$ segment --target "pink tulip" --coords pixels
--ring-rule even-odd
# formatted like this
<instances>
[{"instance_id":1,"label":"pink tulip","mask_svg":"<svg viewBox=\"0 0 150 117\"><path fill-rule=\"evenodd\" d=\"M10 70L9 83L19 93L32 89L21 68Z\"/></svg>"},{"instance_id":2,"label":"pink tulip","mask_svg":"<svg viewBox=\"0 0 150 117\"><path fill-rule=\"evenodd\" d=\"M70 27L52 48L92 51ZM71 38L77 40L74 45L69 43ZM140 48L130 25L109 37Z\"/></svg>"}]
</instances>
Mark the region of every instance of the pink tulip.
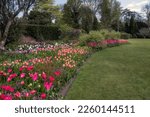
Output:
<instances>
[{"instance_id":1,"label":"pink tulip","mask_svg":"<svg viewBox=\"0 0 150 117\"><path fill-rule=\"evenodd\" d=\"M9 68L7 72L10 73L12 72L12 69Z\"/></svg>"},{"instance_id":2,"label":"pink tulip","mask_svg":"<svg viewBox=\"0 0 150 117\"><path fill-rule=\"evenodd\" d=\"M21 73L20 78L24 78L26 74L25 73Z\"/></svg>"},{"instance_id":3,"label":"pink tulip","mask_svg":"<svg viewBox=\"0 0 150 117\"><path fill-rule=\"evenodd\" d=\"M9 82L18 75L15 73L13 74L12 74L8 77L7 82Z\"/></svg>"},{"instance_id":4,"label":"pink tulip","mask_svg":"<svg viewBox=\"0 0 150 117\"><path fill-rule=\"evenodd\" d=\"M25 93L25 97L27 98L31 95L28 93L29 92Z\"/></svg>"},{"instance_id":5,"label":"pink tulip","mask_svg":"<svg viewBox=\"0 0 150 117\"><path fill-rule=\"evenodd\" d=\"M53 73L57 76L60 76L61 74L61 72L60 71L56 71Z\"/></svg>"},{"instance_id":6,"label":"pink tulip","mask_svg":"<svg viewBox=\"0 0 150 117\"><path fill-rule=\"evenodd\" d=\"M15 97L20 98L21 97L21 93L20 92L16 92L14 95Z\"/></svg>"},{"instance_id":7,"label":"pink tulip","mask_svg":"<svg viewBox=\"0 0 150 117\"><path fill-rule=\"evenodd\" d=\"M46 77L47 77L45 72L42 73L42 77L45 81Z\"/></svg>"},{"instance_id":8,"label":"pink tulip","mask_svg":"<svg viewBox=\"0 0 150 117\"><path fill-rule=\"evenodd\" d=\"M20 69L19 67L19 71L23 71L23 70L22 66Z\"/></svg>"},{"instance_id":9,"label":"pink tulip","mask_svg":"<svg viewBox=\"0 0 150 117\"><path fill-rule=\"evenodd\" d=\"M44 86L46 89L47 90L49 91L51 89L52 85L52 83L46 82L45 81Z\"/></svg>"},{"instance_id":10,"label":"pink tulip","mask_svg":"<svg viewBox=\"0 0 150 117\"><path fill-rule=\"evenodd\" d=\"M34 74L30 74L30 77L34 80L32 81L36 81L38 78L38 73L36 71Z\"/></svg>"},{"instance_id":11,"label":"pink tulip","mask_svg":"<svg viewBox=\"0 0 150 117\"><path fill-rule=\"evenodd\" d=\"M29 92L31 93L29 94L34 95L37 91L36 90L33 90Z\"/></svg>"},{"instance_id":12,"label":"pink tulip","mask_svg":"<svg viewBox=\"0 0 150 117\"><path fill-rule=\"evenodd\" d=\"M23 85L26 83L23 81L22 80L20 84Z\"/></svg>"}]
</instances>

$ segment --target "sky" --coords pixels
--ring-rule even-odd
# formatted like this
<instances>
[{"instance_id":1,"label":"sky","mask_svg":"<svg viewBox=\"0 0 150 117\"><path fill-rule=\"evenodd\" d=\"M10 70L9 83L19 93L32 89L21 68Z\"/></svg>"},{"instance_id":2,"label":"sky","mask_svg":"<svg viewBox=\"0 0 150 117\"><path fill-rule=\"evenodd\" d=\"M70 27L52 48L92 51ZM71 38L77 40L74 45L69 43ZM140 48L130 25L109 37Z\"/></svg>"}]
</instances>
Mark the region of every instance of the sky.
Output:
<instances>
[{"instance_id":1,"label":"sky","mask_svg":"<svg viewBox=\"0 0 150 117\"><path fill-rule=\"evenodd\" d=\"M150 0L117 0L121 2L121 6L124 8L127 8L133 11L135 11L141 13L142 13L142 10L141 10L143 6L147 3L150 3ZM62 4L66 3L67 0L55 0L55 4Z\"/></svg>"}]
</instances>

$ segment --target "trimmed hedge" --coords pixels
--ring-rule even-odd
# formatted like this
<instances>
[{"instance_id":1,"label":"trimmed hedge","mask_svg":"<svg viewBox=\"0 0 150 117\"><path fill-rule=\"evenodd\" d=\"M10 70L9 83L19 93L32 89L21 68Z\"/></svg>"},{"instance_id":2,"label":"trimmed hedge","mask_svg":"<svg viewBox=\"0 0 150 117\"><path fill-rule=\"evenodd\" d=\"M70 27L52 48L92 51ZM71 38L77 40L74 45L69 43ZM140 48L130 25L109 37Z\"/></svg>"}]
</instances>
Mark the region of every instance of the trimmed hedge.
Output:
<instances>
[{"instance_id":1,"label":"trimmed hedge","mask_svg":"<svg viewBox=\"0 0 150 117\"><path fill-rule=\"evenodd\" d=\"M61 34L60 29L59 31L59 27L55 26L38 26L34 25L36 26L28 26L27 29L27 35L31 36L36 39L39 40L55 40L59 39L59 38Z\"/></svg>"}]
</instances>

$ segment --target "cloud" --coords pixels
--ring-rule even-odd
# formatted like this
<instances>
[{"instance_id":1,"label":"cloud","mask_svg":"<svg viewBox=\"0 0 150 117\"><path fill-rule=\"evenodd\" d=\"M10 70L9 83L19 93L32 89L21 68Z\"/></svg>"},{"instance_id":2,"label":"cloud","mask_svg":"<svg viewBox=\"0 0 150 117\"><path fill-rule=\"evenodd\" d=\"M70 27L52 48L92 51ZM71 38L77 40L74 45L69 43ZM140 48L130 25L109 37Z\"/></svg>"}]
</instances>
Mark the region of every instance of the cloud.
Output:
<instances>
[{"instance_id":1,"label":"cloud","mask_svg":"<svg viewBox=\"0 0 150 117\"><path fill-rule=\"evenodd\" d=\"M142 7L147 3L150 1L148 0L143 0L139 2L135 1L129 4L128 4L126 8L127 8L133 11L141 12Z\"/></svg>"}]
</instances>

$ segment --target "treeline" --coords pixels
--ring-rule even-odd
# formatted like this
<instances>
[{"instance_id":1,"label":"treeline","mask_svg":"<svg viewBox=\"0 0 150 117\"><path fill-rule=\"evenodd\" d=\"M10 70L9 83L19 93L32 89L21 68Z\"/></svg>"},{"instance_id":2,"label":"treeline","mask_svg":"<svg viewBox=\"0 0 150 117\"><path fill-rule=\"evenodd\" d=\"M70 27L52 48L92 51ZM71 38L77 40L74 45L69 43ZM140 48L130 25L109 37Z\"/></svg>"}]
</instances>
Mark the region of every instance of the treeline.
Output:
<instances>
[{"instance_id":1,"label":"treeline","mask_svg":"<svg viewBox=\"0 0 150 117\"><path fill-rule=\"evenodd\" d=\"M131 10L121 8L120 2L116 0L68 0L66 4L58 6L53 3L56 1L50 0L1 0L0 3L0 49L3 49L7 42L13 41L17 39L22 35L26 35L31 36L38 40L42 40L63 39L61 38L68 39L74 39L78 38L78 37L81 32L88 33L91 31L104 29L113 30L120 32L130 33L134 38L150 38L150 29L149 31L150 23L150 5L148 4L143 7L143 11L146 13L146 18L139 13L130 11Z\"/></svg>"}]
</instances>

